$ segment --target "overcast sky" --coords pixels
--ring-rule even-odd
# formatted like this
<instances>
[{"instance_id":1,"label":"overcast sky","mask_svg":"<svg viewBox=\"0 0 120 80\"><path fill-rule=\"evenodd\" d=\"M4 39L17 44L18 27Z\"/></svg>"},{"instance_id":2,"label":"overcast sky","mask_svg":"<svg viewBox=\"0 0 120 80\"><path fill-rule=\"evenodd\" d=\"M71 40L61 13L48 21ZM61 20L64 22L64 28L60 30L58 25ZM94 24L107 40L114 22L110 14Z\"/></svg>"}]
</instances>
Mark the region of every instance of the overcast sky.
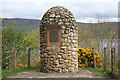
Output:
<instances>
[{"instance_id":1,"label":"overcast sky","mask_svg":"<svg viewBox=\"0 0 120 80\"><path fill-rule=\"evenodd\" d=\"M0 12L3 14L1 15L0 16L2 16L4 18L22 18L37 19L41 19L45 12L50 8L54 6L60 5L58 6L63 6L68 9L72 12L76 20L82 22L90 22L90 21L94 22L97 15L98 13L98 15L102 15L104 17L108 17L112 19L113 21L117 21L118 13L118 1L120 0L0 0L0 7L2 7Z\"/></svg>"}]
</instances>

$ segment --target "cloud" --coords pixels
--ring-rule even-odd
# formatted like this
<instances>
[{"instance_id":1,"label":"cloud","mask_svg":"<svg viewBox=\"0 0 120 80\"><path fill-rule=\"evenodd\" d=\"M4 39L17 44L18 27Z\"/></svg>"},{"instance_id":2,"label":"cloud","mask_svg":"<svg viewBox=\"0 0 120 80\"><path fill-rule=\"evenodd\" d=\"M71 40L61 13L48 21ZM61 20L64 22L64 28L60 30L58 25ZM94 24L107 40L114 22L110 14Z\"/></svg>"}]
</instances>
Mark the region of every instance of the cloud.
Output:
<instances>
[{"instance_id":1,"label":"cloud","mask_svg":"<svg viewBox=\"0 0 120 80\"><path fill-rule=\"evenodd\" d=\"M41 19L45 12L50 8L57 5L63 6L70 10L73 14L76 20L83 19L87 21L87 18L91 18L91 19L95 18L97 14L101 14L103 16L108 16L112 18L117 18L118 12L117 13L118 8L117 10L118 4L118 0L2 0L1 2L0 0L0 4L2 7L2 17L24 18L28 18Z\"/></svg>"}]
</instances>

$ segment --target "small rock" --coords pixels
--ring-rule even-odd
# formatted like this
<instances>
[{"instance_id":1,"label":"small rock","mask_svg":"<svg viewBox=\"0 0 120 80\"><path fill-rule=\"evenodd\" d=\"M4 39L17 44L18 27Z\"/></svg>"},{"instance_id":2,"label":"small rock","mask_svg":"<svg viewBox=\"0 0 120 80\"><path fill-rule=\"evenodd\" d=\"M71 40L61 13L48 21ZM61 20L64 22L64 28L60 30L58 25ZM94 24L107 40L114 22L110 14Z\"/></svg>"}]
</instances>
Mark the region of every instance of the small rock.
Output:
<instances>
[{"instance_id":1,"label":"small rock","mask_svg":"<svg viewBox=\"0 0 120 80\"><path fill-rule=\"evenodd\" d=\"M69 25L68 21L66 24L65 22L65 25Z\"/></svg>"},{"instance_id":2,"label":"small rock","mask_svg":"<svg viewBox=\"0 0 120 80\"><path fill-rule=\"evenodd\" d=\"M54 64L56 65L59 64L58 60L54 60Z\"/></svg>"},{"instance_id":3,"label":"small rock","mask_svg":"<svg viewBox=\"0 0 120 80\"><path fill-rule=\"evenodd\" d=\"M66 69L66 65L64 64L60 64L60 67L64 69L65 67Z\"/></svg>"},{"instance_id":4,"label":"small rock","mask_svg":"<svg viewBox=\"0 0 120 80\"><path fill-rule=\"evenodd\" d=\"M65 60L65 63L68 63L68 60Z\"/></svg>"},{"instance_id":5,"label":"small rock","mask_svg":"<svg viewBox=\"0 0 120 80\"><path fill-rule=\"evenodd\" d=\"M57 15L56 18L59 18L60 16L61 15Z\"/></svg>"},{"instance_id":6,"label":"small rock","mask_svg":"<svg viewBox=\"0 0 120 80\"><path fill-rule=\"evenodd\" d=\"M63 59L68 59L68 54L62 54Z\"/></svg>"},{"instance_id":7,"label":"small rock","mask_svg":"<svg viewBox=\"0 0 120 80\"><path fill-rule=\"evenodd\" d=\"M59 63L62 64L60 63L64 63L64 59L59 59Z\"/></svg>"},{"instance_id":8,"label":"small rock","mask_svg":"<svg viewBox=\"0 0 120 80\"><path fill-rule=\"evenodd\" d=\"M67 73L68 71L68 69L63 69L62 71L63 73Z\"/></svg>"},{"instance_id":9,"label":"small rock","mask_svg":"<svg viewBox=\"0 0 120 80\"><path fill-rule=\"evenodd\" d=\"M55 14L51 14L50 17L55 17Z\"/></svg>"},{"instance_id":10,"label":"small rock","mask_svg":"<svg viewBox=\"0 0 120 80\"><path fill-rule=\"evenodd\" d=\"M62 29L65 29L65 26L62 26Z\"/></svg>"},{"instance_id":11,"label":"small rock","mask_svg":"<svg viewBox=\"0 0 120 80\"><path fill-rule=\"evenodd\" d=\"M57 58L60 59L61 59L61 55L57 55Z\"/></svg>"},{"instance_id":12,"label":"small rock","mask_svg":"<svg viewBox=\"0 0 120 80\"><path fill-rule=\"evenodd\" d=\"M69 52L71 50L71 46L69 46L68 48Z\"/></svg>"},{"instance_id":13,"label":"small rock","mask_svg":"<svg viewBox=\"0 0 120 80\"><path fill-rule=\"evenodd\" d=\"M74 72L74 68L72 67L71 66L68 70L70 71L68 72Z\"/></svg>"}]
</instances>

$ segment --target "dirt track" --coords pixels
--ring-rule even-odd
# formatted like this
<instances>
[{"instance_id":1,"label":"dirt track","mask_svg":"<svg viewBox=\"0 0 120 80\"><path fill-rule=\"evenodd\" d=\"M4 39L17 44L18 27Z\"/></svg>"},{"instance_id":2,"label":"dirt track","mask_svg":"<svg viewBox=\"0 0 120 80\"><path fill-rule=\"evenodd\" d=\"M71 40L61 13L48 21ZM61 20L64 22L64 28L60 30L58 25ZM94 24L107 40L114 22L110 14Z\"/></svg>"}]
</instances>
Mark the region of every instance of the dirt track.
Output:
<instances>
[{"instance_id":1,"label":"dirt track","mask_svg":"<svg viewBox=\"0 0 120 80\"><path fill-rule=\"evenodd\" d=\"M79 70L78 72L64 73L45 73L39 72L36 70L32 70L28 71L19 73L15 76L11 76L7 78L97 78L101 76L95 76L93 73L93 72L86 70Z\"/></svg>"}]
</instances>

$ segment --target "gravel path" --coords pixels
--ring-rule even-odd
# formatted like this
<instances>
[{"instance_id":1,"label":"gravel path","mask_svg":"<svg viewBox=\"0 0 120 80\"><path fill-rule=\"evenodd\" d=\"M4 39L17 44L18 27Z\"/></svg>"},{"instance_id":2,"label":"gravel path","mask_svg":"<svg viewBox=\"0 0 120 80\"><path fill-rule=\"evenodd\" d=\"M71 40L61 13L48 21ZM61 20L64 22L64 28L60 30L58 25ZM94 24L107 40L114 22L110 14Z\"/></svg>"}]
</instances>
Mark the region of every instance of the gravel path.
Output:
<instances>
[{"instance_id":1,"label":"gravel path","mask_svg":"<svg viewBox=\"0 0 120 80\"><path fill-rule=\"evenodd\" d=\"M86 70L81 70L83 69L79 70L78 72L64 73L45 73L39 72L36 70L31 70L24 72L19 73L15 76L10 76L7 78L100 78L100 76L95 76L93 73L93 72Z\"/></svg>"}]
</instances>

